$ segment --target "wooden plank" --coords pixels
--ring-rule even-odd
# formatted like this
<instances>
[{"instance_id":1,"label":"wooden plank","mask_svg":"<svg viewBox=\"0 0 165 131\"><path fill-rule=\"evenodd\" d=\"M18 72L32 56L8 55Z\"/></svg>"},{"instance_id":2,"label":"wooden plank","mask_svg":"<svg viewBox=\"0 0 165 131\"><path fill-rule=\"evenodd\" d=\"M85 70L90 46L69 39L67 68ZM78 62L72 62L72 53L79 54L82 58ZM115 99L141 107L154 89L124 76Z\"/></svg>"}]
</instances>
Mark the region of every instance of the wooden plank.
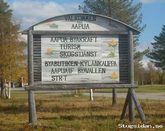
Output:
<instances>
[{"instance_id":1,"label":"wooden plank","mask_svg":"<svg viewBox=\"0 0 165 131\"><path fill-rule=\"evenodd\" d=\"M28 81L28 83L30 86L34 84L34 74L33 67L34 69L33 60L33 39L32 30L29 30L28 35L28 78L29 76ZM29 123L35 124L37 122L36 109L35 100L33 92L29 90L28 92L28 96L29 112Z\"/></svg>"},{"instance_id":2,"label":"wooden plank","mask_svg":"<svg viewBox=\"0 0 165 131\"><path fill-rule=\"evenodd\" d=\"M37 83L31 86L25 86L25 89L28 90L68 90L83 89L91 89L89 88L94 89L109 88L124 88L133 87L137 87L137 85L125 84L66 84L68 85L64 84L56 84L44 83L46 84L39 82L35 82Z\"/></svg>"},{"instance_id":3,"label":"wooden plank","mask_svg":"<svg viewBox=\"0 0 165 131\"><path fill-rule=\"evenodd\" d=\"M133 39L133 32L131 31L129 31L129 49L130 53L129 51L130 57L129 55L130 60L129 63L130 61L129 65L130 64L129 68L130 66L130 80L133 85L134 81L134 52Z\"/></svg>"},{"instance_id":4,"label":"wooden plank","mask_svg":"<svg viewBox=\"0 0 165 131\"><path fill-rule=\"evenodd\" d=\"M87 32L81 31L33 31L33 34L42 35L55 35L53 34L64 35L69 34L70 35L71 34L76 35L74 34L79 35L83 35L81 34L85 35L83 34L88 35L125 35L129 33L127 32L119 32L121 31L117 32L119 31L114 32L104 31L85 31Z\"/></svg>"},{"instance_id":5,"label":"wooden plank","mask_svg":"<svg viewBox=\"0 0 165 131\"><path fill-rule=\"evenodd\" d=\"M134 51L133 40L133 32L131 31L129 31L129 53L130 57L129 55L130 60L129 63L130 61L129 65L130 69L129 72L130 70L130 74L129 77L130 75L130 80L131 84L134 84L134 53L133 49ZM131 123L134 119L134 111L132 93L132 89L131 88L133 87L130 87L129 90L129 121L131 121Z\"/></svg>"},{"instance_id":6,"label":"wooden plank","mask_svg":"<svg viewBox=\"0 0 165 131\"><path fill-rule=\"evenodd\" d=\"M134 113L133 100L131 93L132 89L131 90L132 87L128 89L129 91L128 96L129 94L128 108L129 106L129 120L131 123L134 119Z\"/></svg>"},{"instance_id":7,"label":"wooden plank","mask_svg":"<svg viewBox=\"0 0 165 131\"><path fill-rule=\"evenodd\" d=\"M34 78L33 69L34 65L33 64L33 39L32 32L33 31L29 30L28 39L28 81L29 85L32 85L33 83Z\"/></svg>"},{"instance_id":8,"label":"wooden plank","mask_svg":"<svg viewBox=\"0 0 165 131\"><path fill-rule=\"evenodd\" d=\"M36 107L34 95L34 92L30 90L28 90L28 98L29 112L29 123L33 124L33 125L37 123L37 118L36 111Z\"/></svg>"},{"instance_id":9,"label":"wooden plank","mask_svg":"<svg viewBox=\"0 0 165 131\"><path fill-rule=\"evenodd\" d=\"M127 94L124 105L120 119L123 120L126 114L127 109L129 101L129 89L127 93Z\"/></svg>"},{"instance_id":10,"label":"wooden plank","mask_svg":"<svg viewBox=\"0 0 165 131\"><path fill-rule=\"evenodd\" d=\"M139 114L141 121L145 122L144 121L146 120L145 115L140 104L138 100L134 89L132 89L131 94L132 97L135 104L137 110Z\"/></svg>"}]
</instances>

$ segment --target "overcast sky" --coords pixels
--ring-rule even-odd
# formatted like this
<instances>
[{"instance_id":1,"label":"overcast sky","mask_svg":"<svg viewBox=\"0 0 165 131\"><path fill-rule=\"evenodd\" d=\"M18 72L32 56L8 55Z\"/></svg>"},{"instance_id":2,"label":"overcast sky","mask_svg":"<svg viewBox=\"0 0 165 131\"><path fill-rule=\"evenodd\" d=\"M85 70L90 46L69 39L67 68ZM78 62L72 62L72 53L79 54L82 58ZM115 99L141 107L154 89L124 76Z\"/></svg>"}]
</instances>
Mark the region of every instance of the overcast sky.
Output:
<instances>
[{"instance_id":1,"label":"overcast sky","mask_svg":"<svg viewBox=\"0 0 165 131\"><path fill-rule=\"evenodd\" d=\"M82 5L83 0L5 0L8 2L12 9L14 14L14 18L21 23L21 30L23 30L36 23L40 21L54 16L71 13L76 13L80 12L78 9L78 5ZM142 33L140 39L140 45L137 49L142 50L150 46L150 42L153 41L153 37L156 35L159 35L160 32L162 27L165 22L165 0L135 0L135 2L141 1L143 4L142 10L143 18L143 23L147 25L145 29Z\"/></svg>"}]
</instances>

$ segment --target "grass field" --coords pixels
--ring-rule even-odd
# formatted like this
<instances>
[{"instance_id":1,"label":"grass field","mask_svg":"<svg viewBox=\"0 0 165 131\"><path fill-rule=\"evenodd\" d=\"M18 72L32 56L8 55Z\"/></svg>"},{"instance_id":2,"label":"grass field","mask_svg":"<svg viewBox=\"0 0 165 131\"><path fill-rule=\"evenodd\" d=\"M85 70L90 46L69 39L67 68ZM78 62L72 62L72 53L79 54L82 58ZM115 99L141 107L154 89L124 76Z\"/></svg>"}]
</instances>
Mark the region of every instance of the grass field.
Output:
<instances>
[{"instance_id":1,"label":"grass field","mask_svg":"<svg viewBox=\"0 0 165 131\"><path fill-rule=\"evenodd\" d=\"M123 107L124 101L123 99L118 99L118 104L114 107L112 107L110 98L102 97L96 97L94 102L89 101L89 98L81 95L76 95L72 94L64 95L57 96L52 94L35 93L37 112L38 122L36 126L30 126L28 123L28 112L27 93L23 91L19 92L12 92L12 99L8 100L0 99L0 131L118 131L122 130L129 131L129 129L119 129L117 124L142 124L137 113L136 114L136 118L133 123L129 123L128 117L121 121L120 118L121 112ZM144 110L147 119L145 123L146 124L156 125L160 125L165 124L165 101L159 101L141 100L141 105ZM156 131L156 129L143 129L145 131ZM138 131L142 129L133 129L133 131ZM157 129L160 131L164 131L164 129Z\"/></svg>"},{"instance_id":2,"label":"grass field","mask_svg":"<svg viewBox=\"0 0 165 131\"><path fill-rule=\"evenodd\" d=\"M163 92L165 93L165 85L146 85L142 86L137 86L139 87L135 88L136 92L152 93L156 93ZM112 92L112 89L97 89L96 92L100 92L105 93ZM123 93L127 92L127 89L119 88L121 89L115 89L118 91L116 92Z\"/></svg>"}]
</instances>

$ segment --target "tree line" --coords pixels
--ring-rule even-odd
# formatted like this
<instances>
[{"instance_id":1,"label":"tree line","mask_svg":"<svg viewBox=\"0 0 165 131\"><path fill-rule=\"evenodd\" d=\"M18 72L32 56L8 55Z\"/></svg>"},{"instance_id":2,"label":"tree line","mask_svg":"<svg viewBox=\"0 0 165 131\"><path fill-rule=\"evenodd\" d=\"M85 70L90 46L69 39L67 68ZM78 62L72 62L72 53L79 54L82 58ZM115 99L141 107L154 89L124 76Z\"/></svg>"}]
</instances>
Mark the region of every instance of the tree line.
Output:
<instances>
[{"instance_id":1,"label":"tree line","mask_svg":"<svg viewBox=\"0 0 165 131\"><path fill-rule=\"evenodd\" d=\"M140 84L164 84L165 82L165 75L164 77L165 71L165 24L162 29L162 31L159 35L154 37L155 42L154 42L150 44L154 47L151 49L145 49L145 50L141 52L136 50L137 46L140 46L139 40L139 36L135 36L134 41L134 52L135 80ZM121 21L137 29L142 32L145 29L146 25L142 23L142 12L141 14L142 3L140 2L136 2L135 4L135 0L84 0L83 4L79 6L79 8L82 12L87 13L93 13L105 15ZM147 56L150 60L150 61L145 68L142 62L141 62L144 56Z\"/></svg>"},{"instance_id":2,"label":"tree line","mask_svg":"<svg viewBox=\"0 0 165 131\"><path fill-rule=\"evenodd\" d=\"M24 52L26 45L23 41L20 40L20 32L19 34L20 29L20 25L13 20L13 16L12 11L9 6L4 0L0 0L0 76L1 96L3 92L3 88L6 83L16 82L19 81L23 76L26 80L27 78L27 70L26 66L27 64L26 60L26 56Z\"/></svg>"},{"instance_id":3,"label":"tree line","mask_svg":"<svg viewBox=\"0 0 165 131\"><path fill-rule=\"evenodd\" d=\"M154 37L154 42L151 43L152 47L148 52L146 55L150 60L150 61L147 65L147 67L142 66L142 65L138 68L135 69L135 74L136 79L139 83L140 84L165 84L165 25L163 25L162 29L159 35L158 35Z\"/></svg>"},{"instance_id":4,"label":"tree line","mask_svg":"<svg viewBox=\"0 0 165 131\"><path fill-rule=\"evenodd\" d=\"M21 41L20 36L20 24L19 24L13 20L13 15L12 11L9 6L4 0L0 0L0 81L2 87L4 82L7 81L14 82L19 81L22 76L26 82L27 80L27 58L25 52L26 46L25 42ZM163 26L161 33L157 36L154 37L155 42L151 43L153 47L151 50L147 49L141 52L137 51L136 48L139 44L139 36L136 36L134 42L134 47L135 54L134 58L135 68L135 80L140 84L161 84L165 83L165 78L164 74L165 66L165 26ZM84 0L83 4L79 6L80 10L85 13L93 13L105 15L121 21L141 31L145 30L145 26L142 22L142 15L141 10L142 4L137 2L135 4L135 0ZM144 67L141 61L142 61L144 55L146 55L150 60L147 66L148 67Z\"/></svg>"}]
</instances>

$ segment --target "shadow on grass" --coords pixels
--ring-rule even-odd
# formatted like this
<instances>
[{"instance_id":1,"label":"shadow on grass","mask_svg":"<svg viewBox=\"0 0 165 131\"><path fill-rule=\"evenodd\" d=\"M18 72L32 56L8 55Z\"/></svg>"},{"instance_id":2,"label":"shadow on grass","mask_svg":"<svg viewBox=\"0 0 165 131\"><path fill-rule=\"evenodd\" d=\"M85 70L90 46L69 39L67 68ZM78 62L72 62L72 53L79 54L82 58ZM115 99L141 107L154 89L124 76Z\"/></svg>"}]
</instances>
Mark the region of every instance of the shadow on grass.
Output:
<instances>
[{"instance_id":1,"label":"shadow on grass","mask_svg":"<svg viewBox=\"0 0 165 131\"><path fill-rule=\"evenodd\" d=\"M7 114L16 114L28 112L28 107L25 105L19 105L11 104L13 105L3 106L0 108L0 112Z\"/></svg>"},{"instance_id":2,"label":"shadow on grass","mask_svg":"<svg viewBox=\"0 0 165 131\"><path fill-rule=\"evenodd\" d=\"M91 119L100 120L113 119L117 119L115 118L120 119L120 116L116 115L105 115L107 116L99 115L86 115L82 116L70 115L69 116L65 115L66 116L60 116L60 120L61 119L66 120L78 120ZM59 119L59 118L55 117L49 117L43 116L45 117L39 117L38 119L44 120L48 120Z\"/></svg>"},{"instance_id":3,"label":"shadow on grass","mask_svg":"<svg viewBox=\"0 0 165 131\"><path fill-rule=\"evenodd\" d=\"M109 111L113 108L111 108L107 106L107 108L103 107L89 107L91 108L87 107L82 108L84 107L80 108L81 107L69 107L61 108L63 107L53 106L52 108L48 108L37 106L37 111L44 112L55 112L53 113L67 112L82 111L86 110L95 111L99 111L97 112L104 111Z\"/></svg>"},{"instance_id":4,"label":"shadow on grass","mask_svg":"<svg viewBox=\"0 0 165 131\"><path fill-rule=\"evenodd\" d=\"M165 118L165 114L145 114L147 118L148 117L161 118Z\"/></svg>"}]
</instances>

